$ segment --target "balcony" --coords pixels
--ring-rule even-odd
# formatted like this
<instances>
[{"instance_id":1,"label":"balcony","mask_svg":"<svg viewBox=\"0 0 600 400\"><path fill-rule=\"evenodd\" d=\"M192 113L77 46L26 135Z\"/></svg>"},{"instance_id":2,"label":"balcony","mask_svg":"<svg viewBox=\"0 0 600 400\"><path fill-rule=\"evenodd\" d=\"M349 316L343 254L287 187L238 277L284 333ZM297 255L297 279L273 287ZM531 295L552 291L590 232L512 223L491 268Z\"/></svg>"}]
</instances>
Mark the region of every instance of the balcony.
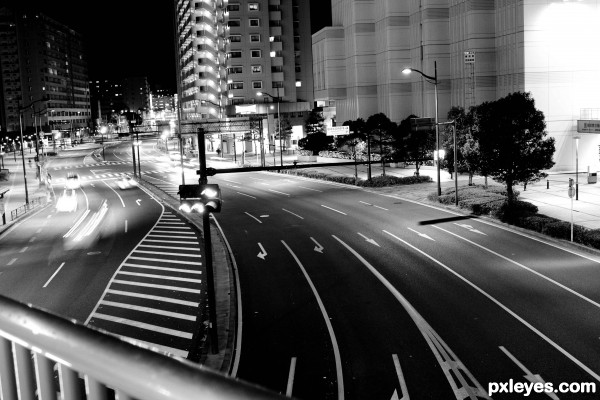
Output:
<instances>
[{"instance_id":1,"label":"balcony","mask_svg":"<svg viewBox=\"0 0 600 400\"><path fill-rule=\"evenodd\" d=\"M270 11L269 14L269 20L272 21L281 21L281 11Z\"/></svg>"},{"instance_id":2,"label":"balcony","mask_svg":"<svg viewBox=\"0 0 600 400\"><path fill-rule=\"evenodd\" d=\"M270 26L269 31L270 36L281 36L282 34L282 27L280 26Z\"/></svg>"},{"instance_id":3,"label":"balcony","mask_svg":"<svg viewBox=\"0 0 600 400\"><path fill-rule=\"evenodd\" d=\"M283 66L283 57L272 57L271 60L271 65L274 66Z\"/></svg>"}]
</instances>

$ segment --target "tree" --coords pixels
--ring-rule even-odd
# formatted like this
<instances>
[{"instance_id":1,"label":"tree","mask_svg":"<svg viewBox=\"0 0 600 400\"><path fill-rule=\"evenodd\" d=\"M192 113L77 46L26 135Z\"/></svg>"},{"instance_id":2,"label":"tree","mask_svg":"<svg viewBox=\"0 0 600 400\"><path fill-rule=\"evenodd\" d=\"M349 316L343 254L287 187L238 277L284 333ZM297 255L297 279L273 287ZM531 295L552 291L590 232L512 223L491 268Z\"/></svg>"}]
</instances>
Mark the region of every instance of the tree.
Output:
<instances>
[{"instance_id":1,"label":"tree","mask_svg":"<svg viewBox=\"0 0 600 400\"><path fill-rule=\"evenodd\" d=\"M333 142L333 138L326 135L324 125L324 119L322 113L316 110L312 110L305 121L306 137L299 140L298 144L301 149L310 150L315 156L320 151L328 149L330 144Z\"/></svg>"},{"instance_id":2,"label":"tree","mask_svg":"<svg viewBox=\"0 0 600 400\"><path fill-rule=\"evenodd\" d=\"M399 132L404 138L405 148L407 159L415 162L416 174L418 177L419 173L419 168L425 159L432 158L432 151L435 146L435 131L434 129L427 131L413 131L411 128L411 119L419 117L414 115L410 115L400 123Z\"/></svg>"},{"instance_id":3,"label":"tree","mask_svg":"<svg viewBox=\"0 0 600 400\"><path fill-rule=\"evenodd\" d=\"M535 182L547 176L542 170L551 168L554 164L552 158L555 151L555 138L547 138L545 118L543 112L535 108L535 103L530 93L516 92L493 102L486 102L476 107L474 111L474 125L473 134L479 144L479 150L482 158L486 163L486 168L491 176L498 181L506 184L508 201L514 201L513 184Z\"/></svg>"},{"instance_id":4,"label":"tree","mask_svg":"<svg viewBox=\"0 0 600 400\"><path fill-rule=\"evenodd\" d=\"M366 127L370 137L376 140L378 139L379 148L382 164L382 175L385 176L385 159L389 152L389 144L391 137L390 137L395 128L395 123L390 120L384 113L377 113L369 117L366 122Z\"/></svg>"}]
</instances>

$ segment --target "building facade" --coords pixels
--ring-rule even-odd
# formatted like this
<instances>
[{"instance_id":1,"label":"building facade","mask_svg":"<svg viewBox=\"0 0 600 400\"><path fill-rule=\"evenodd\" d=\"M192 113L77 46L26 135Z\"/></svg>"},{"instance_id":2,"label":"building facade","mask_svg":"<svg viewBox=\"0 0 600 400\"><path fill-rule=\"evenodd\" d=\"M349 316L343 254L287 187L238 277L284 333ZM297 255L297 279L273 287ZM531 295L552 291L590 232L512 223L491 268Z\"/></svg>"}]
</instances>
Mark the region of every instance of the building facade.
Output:
<instances>
[{"instance_id":1,"label":"building facade","mask_svg":"<svg viewBox=\"0 0 600 400\"><path fill-rule=\"evenodd\" d=\"M592 119L600 113L600 55L595 49L600 43L600 11L600 5L596 0L569 1L499 0L408 0L332 0L332 26L323 29L313 35L315 97L317 101L336 106L337 120L341 122L382 112L398 122L411 114L433 118L435 111L434 85L417 73L403 74L402 70L409 67L438 78L439 117L442 121L452 106L468 107L503 97L514 91L531 92L538 108L545 113L548 134L556 139L555 170L575 170L576 136L589 151L579 154L580 169L600 170L599 149L600 139L598 135L577 133L577 120Z\"/></svg>"},{"instance_id":2,"label":"building facade","mask_svg":"<svg viewBox=\"0 0 600 400\"><path fill-rule=\"evenodd\" d=\"M276 125L267 116L274 113L272 103L279 102L279 114L286 113L289 117L311 110L314 102L310 24L310 6L308 1L296 0L175 0L178 59L178 83L180 92L182 120L195 121L206 119L222 119L248 113L263 115L273 134Z\"/></svg>"},{"instance_id":3,"label":"building facade","mask_svg":"<svg viewBox=\"0 0 600 400\"><path fill-rule=\"evenodd\" d=\"M15 131L19 130L19 107L22 102L21 95L21 81L19 63L19 54L18 50L16 22L14 14L7 8L0 8L0 132Z\"/></svg>"}]
</instances>

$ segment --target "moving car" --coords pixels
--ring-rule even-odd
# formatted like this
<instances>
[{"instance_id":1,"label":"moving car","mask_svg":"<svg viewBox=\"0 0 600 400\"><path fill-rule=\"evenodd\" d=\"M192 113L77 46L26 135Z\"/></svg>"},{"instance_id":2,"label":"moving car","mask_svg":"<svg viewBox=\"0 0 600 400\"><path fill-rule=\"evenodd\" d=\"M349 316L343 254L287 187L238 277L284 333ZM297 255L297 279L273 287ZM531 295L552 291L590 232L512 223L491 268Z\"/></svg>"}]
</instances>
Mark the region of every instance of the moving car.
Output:
<instances>
[{"instance_id":1,"label":"moving car","mask_svg":"<svg viewBox=\"0 0 600 400\"><path fill-rule=\"evenodd\" d=\"M69 189L77 189L81 187L79 175L75 173L68 173L66 181L66 188Z\"/></svg>"},{"instance_id":2,"label":"moving car","mask_svg":"<svg viewBox=\"0 0 600 400\"><path fill-rule=\"evenodd\" d=\"M77 197L75 189L65 189L62 194L58 199L56 203L56 210L59 212L73 212L77 210Z\"/></svg>"},{"instance_id":3,"label":"moving car","mask_svg":"<svg viewBox=\"0 0 600 400\"><path fill-rule=\"evenodd\" d=\"M132 178L129 176L125 176L117 180L117 185L119 189L124 190L132 188L137 186L137 182Z\"/></svg>"}]
</instances>

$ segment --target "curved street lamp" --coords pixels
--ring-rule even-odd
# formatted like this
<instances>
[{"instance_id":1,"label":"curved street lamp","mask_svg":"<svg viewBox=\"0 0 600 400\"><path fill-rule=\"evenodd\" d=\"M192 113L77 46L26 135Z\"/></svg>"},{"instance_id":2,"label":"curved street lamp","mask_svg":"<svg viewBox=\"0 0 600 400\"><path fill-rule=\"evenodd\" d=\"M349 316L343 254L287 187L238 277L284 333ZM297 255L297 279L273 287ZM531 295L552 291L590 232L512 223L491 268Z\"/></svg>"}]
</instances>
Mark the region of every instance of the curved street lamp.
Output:
<instances>
[{"instance_id":1,"label":"curved street lamp","mask_svg":"<svg viewBox=\"0 0 600 400\"><path fill-rule=\"evenodd\" d=\"M409 74L414 71L418 73L430 83L434 84L435 104L435 122L436 144L436 153L437 175L437 180L438 196L442 195L441 194L440 170L439 149L439 138L438 115L438 96L437 87L438 83L437 72L437 63L438 62L434 61L434 76L430 76L417 69L413 68L406 68L402 70L402 73Z\"/></svg>"}]
</instances>

